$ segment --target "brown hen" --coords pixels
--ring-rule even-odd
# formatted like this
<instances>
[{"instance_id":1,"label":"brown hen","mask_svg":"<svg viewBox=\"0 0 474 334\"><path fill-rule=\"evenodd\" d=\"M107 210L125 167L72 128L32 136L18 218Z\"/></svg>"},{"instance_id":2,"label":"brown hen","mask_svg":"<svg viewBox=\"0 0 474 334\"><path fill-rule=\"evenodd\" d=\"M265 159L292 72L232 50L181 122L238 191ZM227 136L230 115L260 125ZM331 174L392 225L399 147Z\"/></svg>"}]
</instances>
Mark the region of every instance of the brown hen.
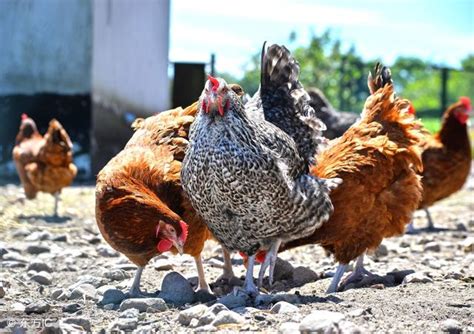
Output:
<instances>
[{"instance_id":1,"label":"brown hen","mask_svg":"<svg viewBox=\"0 0 474 334\"><path fill-rule=\"evenodd\" d=\"M345 281L348 282L368 273L363 266L363 257L366 251L377 249L384 238L402 234L421 198L421 189L420 178L415 171L423 169L419 150L420 134L412 116L408 114L409 102L394 97L394 90L388 68L377 66L375 79L369 76L369 85L372 95L368 97L361 115L361 120L346 131L343 136L335 140L330 147L317 156L317 165L312 168L312 172L320 178L342 178L343 183L329 195L334 206L334 212L330 219L311 236L287 243L280 250L288 249L304 245L317 243L333 254L339 265L327 293L335 292L349 262L354 259L358 258L355 270Z\"/></svg>"},{"instance_id":2,"label":"brown hen","mask_svg":"<svg viewBox=\"0 0 474 334\"><path fill-rule=\"evenodd\" d=\"M54 215L57 218L59 195L62 189L70 185L77 173L77 168L72 162L72 143L68 135L60 123L54 119L50 121L48 129L43 138L38 132L35 124L33 120L24 114L17 139L17 143L13 151L13 156L20 179L24 187L26 197L30 199L35 198L38 191L49 193L55 196Z\"/></svg>"},{"instance_id":3,"label":"brown hen","mask_svg":"<svg viewBox=\"0 0 474 334\"><path fill-rule=\"evenodd\" d=\"M199 288L211 292L204 275L201 254L205 242L211 235L203 221L196 213L181 187L180 172L182 163L188 143L188 132L197 111L197 102L185 109L177 108L143 119L137 119L132 126L136 131L123 150L108 163L98 174L96 189L96 217L98 226L104 238L113 248L127 256L138 268L135 278L129 293L132 297L143 295L139 289L141 274L145 266L154 256L167 251L185 253L194 257L198 273ZM230 260L227 253L224 276L229 277L233 276Z\"/></svg>"},{"instance_id":4,"label":"brown hen","mask_svg":"<svg viewBox=\"0 0 474 334\"><path fill-rule=\"evenodd\" d=\"M444 114L440 131L434 135L430 135L426 130L424 140L421 146L423 151L422 156L424 168L422 175L423 197L418 209L424 209L426 213L428 221L428 230L435 230L434 225L430 214L428 208L436 202L447 197L460 190L466 181L470 172L472 158L470 142L468 132L467 121L469 117L469 113L472 109L470 100L466 97L461 97L459 101L448 107ZM416 231L411 223L408 228L408 232L412 233Z\"/></svg>"}]
</instances>

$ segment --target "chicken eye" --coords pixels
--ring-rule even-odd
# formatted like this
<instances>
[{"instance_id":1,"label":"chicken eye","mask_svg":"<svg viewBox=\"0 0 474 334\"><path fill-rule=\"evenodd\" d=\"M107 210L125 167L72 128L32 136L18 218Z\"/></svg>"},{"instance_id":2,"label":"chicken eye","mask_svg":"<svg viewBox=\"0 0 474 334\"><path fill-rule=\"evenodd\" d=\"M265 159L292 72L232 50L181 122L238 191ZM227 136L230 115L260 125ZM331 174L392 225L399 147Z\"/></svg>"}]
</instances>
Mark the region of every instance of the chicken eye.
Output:
<instances>
[{"instance_id":1,"label":"chicken eye","mask_svg":"<svg viewBox=\"0 0 474 334\"><path fill-rule=\"evenodd\" d=\"M170 227L169 229L170 233L176 233L176 231L174 227Z\"/></svg>"}]
</instances>

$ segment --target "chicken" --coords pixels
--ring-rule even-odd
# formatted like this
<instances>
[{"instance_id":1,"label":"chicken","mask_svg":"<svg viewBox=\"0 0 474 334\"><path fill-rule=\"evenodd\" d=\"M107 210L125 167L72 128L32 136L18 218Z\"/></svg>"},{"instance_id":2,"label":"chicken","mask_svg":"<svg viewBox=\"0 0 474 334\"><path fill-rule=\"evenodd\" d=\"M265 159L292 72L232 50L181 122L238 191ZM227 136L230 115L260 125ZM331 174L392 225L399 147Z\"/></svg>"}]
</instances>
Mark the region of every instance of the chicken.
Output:
<instances>
[{"instance_id":1,"label":"chicken","mask_svg":"<svg viewBox=\"0 0 474 334\"><path fill-rule=\"evenodd\" d=\"M185 253L194 257L197 266L199 289L211 291L205 279L201 256L205 241L211 237L206 226L196 212L182 190L180 178L181 165L188 142L188 131L197 110L197 102L185 109L179 108L168 111L143 119L137 119L132 125L136 131L123 150L116 155L98 174L96 189L96 220L100 231L105 239L113 248L127 256L138 268L128 295L135 297L144 295L140 290L140 279L144 268L153 257L167 251ZM224 252L224 277L231 278L233 274L228 253ZM242 91L239 86L232 86L239 95Z\"/></svg>"},{"instance_id":2,"label":"chicken","mask_svg":"<svg viewBox=\"0 0 474 334\"><path fill-rule=\"evenodd\" d=\"M333 139L342 136L347 129L359 119L359 115L351 112L347 112L337 111L330 103L322 91L316 88L311 88L307 90L311 99L310 104L313 108L321 121L326 125L327 129L323 134L327 139Z\"/></svg>"},{"instance_id":3,"label":"chicken","mask_svg":"<svg viewBox=\"0 0 474 334\"><path fill-rule=\"evenodd\" d=\"M35 198L38 191L49 193L55 197L54 213L55 218L58 214L58 207L59 195L62 189L70 185L77 174L77 168L72 162L72 143L68 135L60 123L54 119L50 121L48 130L42 139L39 134L33 121L24 115L20 128L20 132L17 136L17 145L13 151L13 155L27 198ZM30 137L24 135L30 133Z\"/></svg>"},{"instance_id":4,"label":"chicken","mask_svg":"<svg viewBox=\"0 0 474 334\"><path fill-rule=\"evenodd\" d=\"M436 202L447 197L461 189L466 181L470 171L472 158L467 123L469 117L469 113L472 109L470 99L466 97L461 97L459 101L451 105L444 113L441 129L437 134L431 135L426 131L424 140L421 146L423 151L422 158L424 169L422 173L423 198L419 205L418 209L424 209L428 219L428 229L433 231L434 227L428 208ZM408 232L412 233L416 231L411 223L408 228Z\"/></svg>"},{"instance_id":5,"label":"chicken","mask_svg":"<svg viewBox=\"0 0 474 334\"><path fill-rule=\"evenodd\" d=\"M38 156L39 149L43 144L43 139L37 128L36 124L33 119L29 118L26 114L22 114L20 127L16 139L15 146L12 153L13 157L20 180L23 186L26 198L31 199L35 198L38 191L29 179L26 173L25 166L30 163L35 162Z\"/></svg>"},{"instance_id":6,"label":"chicken","mask_svg":"<svg viewBox=\"0 0 474 334\"><path fill-rule=\"evenodd\" d=\"M329 195L334 206L334 212L330 219L310 236L283 244L280 251L308 244L319 244L334 255L339 264L337 271L328 289L328 293L335 292L349 262L357 258L355 270L345 279L346 283L356 280L365 274L370 274L363 266L364 252L376 249L384 238L402 234L421 198L421 187L420 178L416 173L422 170L422 164L419 146L421 136L416 123L408 112L409 104L407 100L395 98L393 86L388 68L377 65L374 78L369 74L369 87L372 95L368 97L359 123L355 124L339 138L334 140L329 147L317 156L317 164L312 167L312 173L321 178L342 178L342 184Z\"/></svg>"},{"instance_id":7,"label":"chicken","mask_svg":"<svg viewBox=\"0 0 474 334\"><path fill-rule=\"evenodd\" d=\"M217 79L210 76L200 98L199 112L190 130L190 141L181 172L183 186L197 212L201 215L217 240L230 251L239 251L249 256L248 266L243 291L252 295L259 293L253 281L253 269L256 253L260 250L268 251L260 270L258 281L260 287L266 270L270 266L269 277L271 285L277 250L281 243L308 235L323 224L331 215L333 208L328 194L340 181L336 179L324 180L308 175L309 165L319 144L323 141L321 133L325 126L314 116L314 111L308 104L309 97L298 80L299 66L286 48L274 44L265 51L265 45L262 53L261 88L245 107L223 79Z\"/></svg>"}]
</instances>

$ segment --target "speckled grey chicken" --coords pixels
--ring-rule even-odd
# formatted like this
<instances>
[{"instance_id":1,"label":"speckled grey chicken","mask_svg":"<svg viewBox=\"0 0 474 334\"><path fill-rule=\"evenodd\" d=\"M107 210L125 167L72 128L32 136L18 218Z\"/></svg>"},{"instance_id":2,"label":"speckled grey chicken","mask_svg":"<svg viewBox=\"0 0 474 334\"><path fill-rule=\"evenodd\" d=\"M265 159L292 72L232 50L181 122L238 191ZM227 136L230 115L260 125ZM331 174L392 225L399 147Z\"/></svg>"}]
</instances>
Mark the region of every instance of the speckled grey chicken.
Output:
<instances>
[{"instance_id":1,"label":"speckled grey chicken","mask_svg":"<svg viewBox=\"0 0 474 334\"><path fill-rule=\"evenodd\" d=\"M319 119L325 124L327 128L325 132L323 133L326 138L331 139L337 138L343 135L345 131L359 119L359 115L355 113L336 110L331 104L322 91L316 88L309 88L308 93L311 99L310 104L317 114Z\"/></svg>"},{"instance_id":2,"label":"speckled grey chicken","mask_svg":"<svg viewBox=\"0 0 474 334\"><path fill-rule=\"evenodd\" d=\"M285 47L273 45L262 51L261 87L254 97L244 106L224 80L209 77L200 99L200 110L190 130L190 143L182 166L181 177L183 186L194 206L217 239L229 250L242 252L249 256L244 289L251 294L258 293L253 281L253 267L257 251L266 250L267 255L261 267L258 280L260 286L266 270L269 266L269 280L271 285L277 250L281 243L308 235L327 221L334 210L328 193L339 184L340 179L319 179L308 174L308 170L318 146L324 139L321 135L324 126L317 118L308 103L309 97L298 80L299 66Z\"/></svg>"}]
</instances>

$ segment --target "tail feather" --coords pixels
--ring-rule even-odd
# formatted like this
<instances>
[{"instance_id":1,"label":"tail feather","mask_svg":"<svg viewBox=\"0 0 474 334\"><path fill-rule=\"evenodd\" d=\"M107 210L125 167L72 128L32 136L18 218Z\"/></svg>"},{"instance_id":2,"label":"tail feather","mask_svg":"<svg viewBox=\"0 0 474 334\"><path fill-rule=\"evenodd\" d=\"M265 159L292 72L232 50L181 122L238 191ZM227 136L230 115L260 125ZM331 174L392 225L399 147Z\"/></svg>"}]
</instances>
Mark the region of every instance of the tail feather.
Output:
<instances>
[{"instance_id":1,"label":"tail feather","mask_svg":"<svg viewBox=\"0 0 474 334\"><path fill-rule=\"evenodd\" d=\"M289 50L282 46L276 45L272 45L267 49L265 43L262 52L261 77L260 98L261 96L265 119L277 126L284 131L294 139L301 155L306 161L311 163L317 150L318 145L325 142L322 132L326 129L325 125L317 118L314 110L310 105L310 97L298 79L300 70L299 64L292 56Z\"/></svg>"}]
</instances>

